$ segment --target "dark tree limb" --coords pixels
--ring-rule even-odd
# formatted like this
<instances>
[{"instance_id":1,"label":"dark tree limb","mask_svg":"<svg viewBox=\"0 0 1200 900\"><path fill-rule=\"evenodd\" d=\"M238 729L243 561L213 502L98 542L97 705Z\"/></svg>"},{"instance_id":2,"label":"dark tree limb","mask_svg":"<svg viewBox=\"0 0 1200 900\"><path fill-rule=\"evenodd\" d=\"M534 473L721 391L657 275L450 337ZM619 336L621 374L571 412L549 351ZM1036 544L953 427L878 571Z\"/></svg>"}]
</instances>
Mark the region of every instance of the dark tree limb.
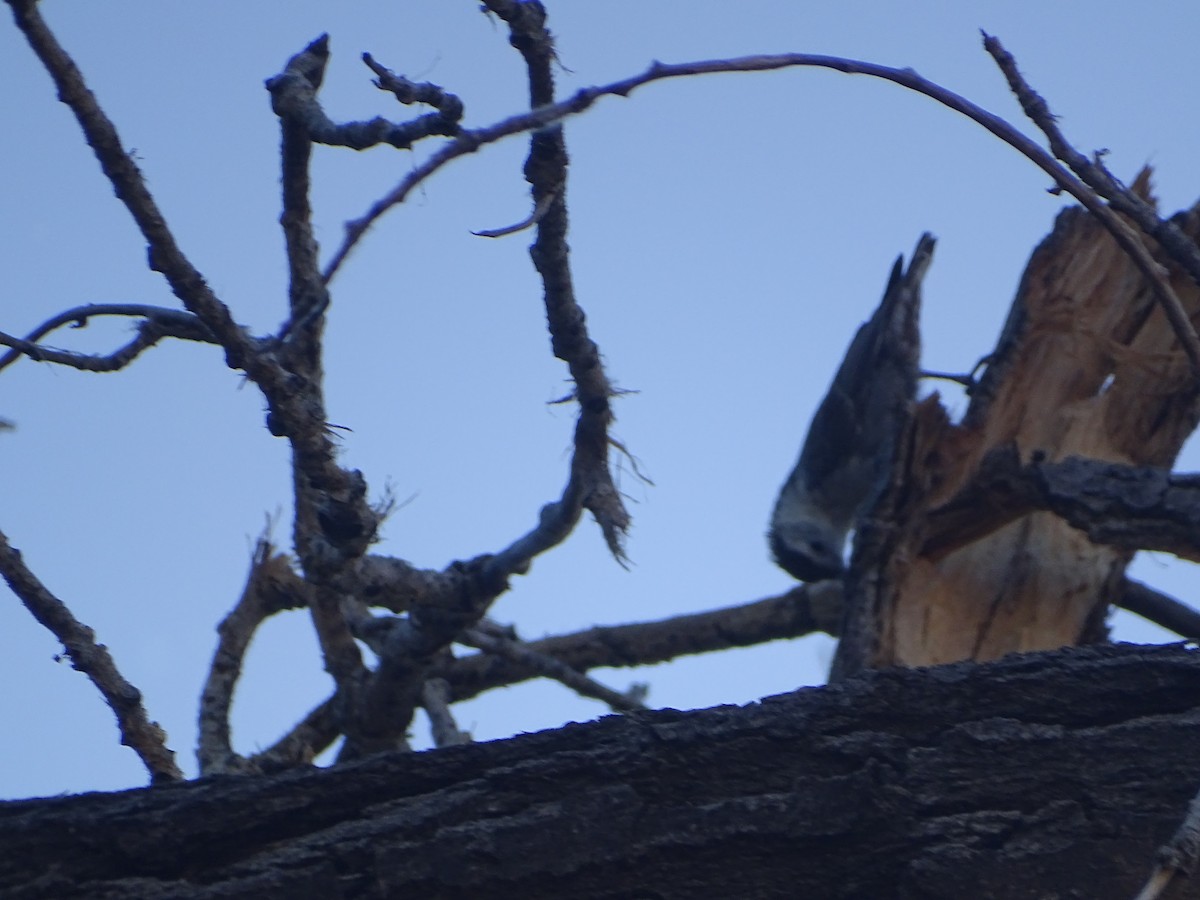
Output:
<instances>
[{"instance_id":1,"label":"dark tree limb","mask_svg":"<svg viewBox=\"0 0 1200 900\"><path fill-rule=\"evenodd\" d=\"M1200 642L1200 611L1178 600L1137 581L1127 580L1118 605L1123 608L1183 637Z\"/></svg>"},{"instance_id":2,"label":"dark tree limb","mask_svg":"<svg viewBox=\"0 0 1200 900\"><path fill-rule=\"evenodd\" d=\"M619 692L604 685L553 657L538 653L519 641L487 634L482 629L472 628L465 631L460 638L463 642L487 653L510 661L518 666L559 682L582 696L599 700L608 705L615 713L644 709L645 685L636 685L626 692Z\"/></svg>"},{"instance_id":3,"label":"dark tree limb","mask_svg":"<svg viewBox=\"0 0 1200 900\"><path fill-rule=\"evenodd\" d=\"M227 307L220 302L181 250L149 191L132 155L124 147L115 127L88 88L78 67L58 42L40 15L36 3L23 0L9 0L16 24L55 82L59 99L71 109L117 196L128 210L149 246L149 268L162 274L184 306L198 318L225 350L228 364L232 368L246 367L256 348L254 341L233 319Z\"/></svg>"},{"instance_id":4,"label":"dark tree limb","mask_svg":"<svg viewBox=\"0 0 1200 900\"><path fill-rule=\"evenodd\" d=\"M1036 510L1052 511L1098 544L1107 544L1129 550L1153 550L1169 552L1183 559L1200 562L1200 476L1175 474L1165 469L1146 466L1132 466L1077 457L1051 463L1038 458L1022 466L1016 447L1007 445L988 454L973 481L952 500L929 514L929 530L921 552L934 561L991 533L1018 518Z\"/></svg>"},{"instance_id":5,"label":"dark tree limb","mask_svg":"<svg viewBox=\"0 0 1200 900\"><path fill-rule=\"evenodd\" d=\"M833 688L807 689L738 708L637 713L501 741L417 754L383 754L332 770L209 779L162 789L0 803L0 893L13 898L280 896L336 898L435 897L445 898L796 897L948 900L1058 896L1130 900L1153 864L1156 848L1172 835L1195 789L1200 743L1190 739L1200 721L1200 662L1195 652L1176 647L1108 646L1011 657L999 662L871 672ZM1199 897L1198 885L1188 881L1171 897Z\"/></svg>"},{"instance_id":6,"label":"dark tree limb","mask_svg":"<svg viewBox=\"0 0 1200 900\"><path fill-rule=\"evenodd\" d=\"M800 585L786 593L745 604L655 621L606 626L525 642L519 645L539 660L551 660L581 674L597 667L634 667L665 662L683 656L756 645L773 640L802 637L817 631L837 635L843 607L840 583L831 581L813 585ZM461 702L491 690L545 676L542 667L515 654L499 655L480 653L461 657L437 656L427 676L445 680L450 690L448 702ZM336 711L340 699L332 695L312 710L297 726L270 748L250 758L250 765L264 771L306 763L332 745L339 736ZM280 570L271 578L273 608L302 608L308 585L293 572ZM355 626L358 636L379 652L391 626L404 620L370 616L364 611ZM437 573L417 571L401 561L386 557L367 557L368 568L425 576L421 580L429 583ZM411 597L395 598L397 613L409 608Z\"/></svg>"},{"instance_id":7,"label":"dark tree limb","mask_svg":"<svg viewBox=\"0 0 1200 900\"><path fill-rule=\"evenodd\" d=\"M984 45L1004 74L1028 118L1046 135L1052 152L1098 194L1110 202L1113 208L1129 217L1145 233L1153 237L1190 276L1200 286L1200 247L1172 221L1161 219L1153 206L1114 177L1103 164L1099 153L1093 161L1066 140L1046 102L1025 80L1020 73L1015 60L996 37L984 33Z\"/></svg>"},{"instance_id":8,"label":"dark tree limb","mask_svg":"<svg viewBox=\"0 0 1200 900\"><path fill-rule=\"evenodd\" d=\"M188 312L139 304L89 304L67 310L52 317L38 326L23 338L0 333L0 344L14 349L0 356L0 371L23 356L38 361L49 361L84 370L102 372L115 371L125 367L142 352L166 337L213 344L218 343L196 316ZM85 327L90 319L99 316L116 316L142 318L137 327L137 335L123 347L105 356L98 356L55 350L37 343L47 334L65 325L75 328Z\"/></svg>"},{"instance_id":9,"label":"dark tree limb","mask_svg":"<svg viewBox=\"0 0 1200 900\"><path fill-rule=\"evenodd\" d=\"M632 667L660 663L688 655L756 645L772 640L794 638L819 631L836 635L841 617L841 589L836 581L813 585L801 585L784 594L733 607L669 618L664 620L613 626L598 626L581 631L527 642L524 646L537 655L554 659L580 673L599 667ZM476 654L441 663L436 670L451 684L455 701L467 700L491 689L538 677L536 669L513 660L488 654Z\"/></svg>"},{"instance_id":10,"label":"dark tree limb","mask_svg":"<svg viewBox=\"0 0 1200 900\"><path fill-rule=\"evenodd\" d=\"M1151 204L1117 181L1098 159L1094 164L1065 140L1044 99L1031 88L1021 75L1014 59L996 38L984 32L984 48L991 54L1004 74L1027 116L1046 134L1054 155L1065 162L1093 190L1131 218L1145 234L1153 236L1191 276L1200 286L1200 248L1172 223L1162 221ZM1135 262L1153 287L1155 294L1192 365L1193 374L1200 378L1200 341L1185 310L1167 280L1165 271L1152 259L1142 240L1132 233L1094 196L1089 199L1076 195L1088 210L1100 218L1121 247Z\"/></svg>"},{"instance_id":11,"label":"dark tree limb","mask_svg":"<svg viewBox=\"0 0 1200 900\"><path fill-rule=\"evenodd\" d=\"M1194 371L1200 372L1200 340L1185 317L1180 318L1180 301L1136 234L1109 208L1095 191L1056 160L1052 155L1005 120L907 68L900 69L839 57L793 53L669 64L654 62L646 72L609 84L581 89L568 99L555 103L550 100L528 112L481 129L464 130L405 177L395 189L372 205L363 216L346 224L346 236L325 268L325 279L330 280L353 249L378 218L403 201L416 186L455 158L478 151L484 145L527 131L547 131L550 126L590 108L599 98L610 95L626 97L637 87L660 80L714 73L767 71L795 67L817 67L883 79L927 96L970 119L1022 154L1052 178L1059 189L1067 192L1094 214L1138 267L1155 291L1191 361ZM1162 242L1177 258L1194 257L1196 248L1174 224L1162 220L1123 195L1120 208ZM543 28L541 4L496 0L486 5L501 17L516 16L525 27ZM1188 270L1198 277L1200 262Z\"/></svg>"},{"instance_id":12,"label":"dark tree limb","mask_svg":"<svg viewBox=\"0 0 1200 900\"><path fill-rule=\"evenodd\" d=\"M157 723L150 720L143 705L141 692L121 675L105 645L97 643L92 629L78 621L60 599L50 592L24 563L19 552L10 545L5 535L0 532L0 575L37 621L53 633L62 644L73 668L87 675L100 692L116 717L122 743L136 752L150 774L151 781L157 783L181 780L183 776L175 761L174 752L166 746L167 735Z\"/></svg>"}]
</instances>

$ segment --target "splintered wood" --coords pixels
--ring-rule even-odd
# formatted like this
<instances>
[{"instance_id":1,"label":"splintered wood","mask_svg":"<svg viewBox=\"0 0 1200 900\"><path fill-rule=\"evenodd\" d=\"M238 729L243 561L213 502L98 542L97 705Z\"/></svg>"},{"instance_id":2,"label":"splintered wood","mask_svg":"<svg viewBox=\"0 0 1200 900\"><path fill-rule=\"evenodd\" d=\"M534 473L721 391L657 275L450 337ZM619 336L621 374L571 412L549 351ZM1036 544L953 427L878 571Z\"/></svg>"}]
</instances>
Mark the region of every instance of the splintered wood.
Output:
<instances>
[{"instance_id":1,"label":"splintered wood","mask_svg":"<svg viewBox=\"0 0 1200 900\"><path fill-rule=\"evenodd\" d=\"M1007 448L1024 463L1039 457L1052 462L1074 456L1134 465L1170 467L1197 422L1198 392L1186 358L1149 286L1107 232L1085 211L1074 207L1060 214L1053 231L1032 254L1007 323L961 425L950 424L935 396L918 406L906 466L887 512L893 526L877 571L851 588L851 601L866 608L873 640L865 642L865 666L926 665L965 659L990 660L1011 652L1054 648L1105 639L1105 613L1118 596L1132 552L1094 543L1053 514L1038 511L989 529L985 523L997 513L988 505L997 497L979 471L986 457ZM958 504L984 523L981 536L962 528L962 545L928 546L929 521L957 497ZM1147 239L1193 323L1200 319L1200 290ZM1177 220L1189 237L1200 235L1200 203ZM1133 187L1148 198L1150 173L1144 170ZM869 532L863 554L871 557Z\"/></svg>"}]
</instances>

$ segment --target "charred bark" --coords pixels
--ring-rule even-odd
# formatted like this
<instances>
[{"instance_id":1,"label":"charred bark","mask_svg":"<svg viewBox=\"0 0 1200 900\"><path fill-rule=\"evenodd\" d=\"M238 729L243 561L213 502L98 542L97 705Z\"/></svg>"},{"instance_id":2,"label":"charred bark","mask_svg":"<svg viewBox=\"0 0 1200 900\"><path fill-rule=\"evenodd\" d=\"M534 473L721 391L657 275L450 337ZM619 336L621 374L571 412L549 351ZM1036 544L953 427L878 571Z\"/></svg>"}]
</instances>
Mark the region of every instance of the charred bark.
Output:
<instances>
[{"instance_id":1,"label":"charred bark","mask_svg":"<svg viewBox=\"0 0 1200 900\"><path fill-rule=\"evenodd\" d=\"M803 690L739 708L641 713L495 742L419 754L385 753L331 770L292 771L271 777L224 776L142 790L0 804L0 893L10 898L138 897L505 898L953 898L1132 897L1150 870L1156 848L1172 835L1200 778L1200 654L1182 647L1099 646L933 668L876 670L829 688ZM1190 882L1166 896L1200 897Z\"/></svg>"}]
</instances>

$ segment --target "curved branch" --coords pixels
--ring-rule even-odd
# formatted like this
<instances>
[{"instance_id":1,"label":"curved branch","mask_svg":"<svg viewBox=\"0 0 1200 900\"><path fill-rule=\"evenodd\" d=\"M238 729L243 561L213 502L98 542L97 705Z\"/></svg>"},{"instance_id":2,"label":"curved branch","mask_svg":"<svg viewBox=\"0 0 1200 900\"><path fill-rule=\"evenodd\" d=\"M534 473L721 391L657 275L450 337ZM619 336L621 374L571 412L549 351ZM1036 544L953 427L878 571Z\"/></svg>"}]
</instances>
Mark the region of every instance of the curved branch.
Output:
<instances>
[{"instance_id":1,"label":"curved branch","mask_svg":"<svg viewBox=\"0 0 1200 900\"><path fill-rule=\"evenodd\" d=\"M276 554L270 542L263 537L256 545L247 582L242 594L234 608L217 627L219 640L201 696L197 755L201 776L251 770L244 758L232 751L229 716L234 690L241 673L244 656L257 629L268 617L283 610L305 606L305 597L295 596L288 585L298 581L286 555Z\"/></svg>"},{"instance_id":2,"label":"curved branch","mask_svg":"<svg viewBox=\"0 0 1200 900\"><path fill-rule=\"evenodd\" d=\"M1054 155L1065 162L1079 177L1115 207L1131 218L1143 232L1154 237L1200 286L1200 249L1175 224L1161 220L1152 206L1116 180L1101 163L1093 163L1068 143L1055 123L1045 100L1030 87L1017 68L1015 59L996 38L983 31L984 47L997 63L1026 114L1046 135ZM1075 194L1088 209L1099 217L1113 236L1151 283L1158 301L1191 362L1193 374L1200 377L1200 341L1187 315L1161 269L1140 240L1101 204L1094 208L1082 196Z\"/></svg>"},{"instance_id":3,"label":"curved branch","mask_svg":"<svg viewBox=\"0 0 1200 900\"><path fill-rule=\"evenodd\" d=\"M115 371L127 365L142 352L166 337L212 344L219 344L208 329L193 313L140 304L86 304L59 313L39 325L22 339L0 332L0 344L14 348L0 357L0 371L24 356L39 361L53 362L84 370L102 372ZM51 349L35 343L47 334L65 325L75 328L84 327L90 318L100 316L140 317L146 321L139 323L137 336L123 347L105 357Z\"/></svg>"},{"instance_id":4,"label":"curved branch","mask_svg":"<svg viewBox=\"0 0 1200 900\"><path fill-rule=\"evenodd\" d=\"M228 308L215 296L200 273L185 256L148 189L131 153L127 152L113 123L102 110L75 63L58 42L33 2L10 2L16 23L54 81L59 99L71 109L117 196L126 207L149 246L150 268L164 275L176 296L200 319L225 350L230 368L244 368L254 356L255 345L249 335L233 319Z\"/></svg>"},{"instance_id":5,"label":"curved branch","mask_svg":"<svg viewBox=\"0 0 1200 900\"><path fill-rule=\"evenodd\" d=\"M1200 286L1200 248L1172 220L1162 220L1153 206L1116 179L1100 161L1100 153L1094 162L1077 150L1065 139L1044 99L1031 88L1017 68L1015 59L995 37L983 32L985 48L997 63L1027 116L1046 135L1052 152L1069 166L1081 179L1112 204L1114 208L1128 216L1146 233L1154 237L1196 283Z\"/></svg>"},{"instance_id":6,"label":"curved branch","mask_svg":"<svg viewBox=\"0 0 1200 900\"><path fill-rule=\"evenodd\" d=\"M1165 594L1137 581L1128 579L1125 583L1118 601L1119 606L1185 638L1195 641L1200 641L1200 611L1171 596Z\"/></svg>"},{"instance_id":7,"label":"curved branch","mask_svg":"<svg viewBox=\"0 0 1200 900\"><path fill-rule=\"evenodd\" d=\"M926 96L971 119L1033 162L1098 218L1151 283L1194 367L1200 373L1200 342L1189 326L1185 329L1176 314L1178 303L1160 270L1143 245L1088 186L1057 162L1053 156L1003 119L947 89L918 75L912 68L898 69L858 60L822 55L793 53L669 64L654 62L644 73L605 85L581 89L567 100L543 106L485 128L464 131L414 170L391 192L375 203L363 216L346 224L346 236L324 271L326 280L331 279L358 241L381 216L404 200L415 187L452 160L477 151L482 146L522 132L542 130L591 107L601 96L628 96L635 88L660 80L705 74L766 71L797 67L827 68L847 74L859 74L886 80Z\"/></svg>"}]
</instances>

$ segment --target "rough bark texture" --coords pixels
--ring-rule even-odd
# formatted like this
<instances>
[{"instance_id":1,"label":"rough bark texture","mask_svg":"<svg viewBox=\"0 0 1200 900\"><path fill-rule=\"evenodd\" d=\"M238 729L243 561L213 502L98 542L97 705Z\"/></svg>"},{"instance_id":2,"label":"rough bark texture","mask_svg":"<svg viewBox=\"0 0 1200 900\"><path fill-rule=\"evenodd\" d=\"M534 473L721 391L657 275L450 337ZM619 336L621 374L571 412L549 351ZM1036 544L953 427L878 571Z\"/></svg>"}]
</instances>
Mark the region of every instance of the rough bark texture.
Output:
<instances>
[{"instance_id":1,"label":"rough bark texture","mask_svg":"<svg viewBox=\"0 0 1200 900\"><path fill-rule=\"evenodd\" d=\"M1041 459L1054 464L1071 457L1136 466L1169 467L1197 422L1199 394L1187 360L1148 285L1108 233L1085 211L1073 207L1060 215L1052 232L1032 254L1006 325L962 424L950 424L935 397L918 408L907 456L898 466L893 491L874 515L884 526L865 524L848 597L864 625L846 631L866 666L927 665L964 659L993 660L1009 652L1045 649L1104 640L1104 614L1117 600L1134 547L1096 535L1098 543L1054 513L995 509L996 492L983 471L987 459L1008 448L1023 463ZM962 527L954 547L926 545L946 505L975 518L980 528ZM1200 289L1176 267L1168 266L1173 287L1191 318L1200 316ZM1173 220L1193 239L1200 235L1200 206ZM1172 549L1195 555L1194 527ZM1149 174L1143 172L1134 188L1148 196ZM1101 496L1110 506L1121 497L1119 485Z\"/></svg>"},{"instance_id":2,"label":"rough bark texture","mask_svg":"<svg viewBox=\"0 0 1200 900\"><path fill-rule=\"evenodd\" d=\"M835 686L800 691L741 708L635 714L497 742L419 754L383 754L328 771L294 771L271 777L228 776L141 790L0 804L0 894L7 898L482 898L1070 898L1130 898L1150 870L1156 848L1172 834L1200 780L1200 654L1180 647L1102 646L921 670L877 670ZM1195 883L1175 886L1169 897L1200 897Z\"/></svg>"}]
</instances>

